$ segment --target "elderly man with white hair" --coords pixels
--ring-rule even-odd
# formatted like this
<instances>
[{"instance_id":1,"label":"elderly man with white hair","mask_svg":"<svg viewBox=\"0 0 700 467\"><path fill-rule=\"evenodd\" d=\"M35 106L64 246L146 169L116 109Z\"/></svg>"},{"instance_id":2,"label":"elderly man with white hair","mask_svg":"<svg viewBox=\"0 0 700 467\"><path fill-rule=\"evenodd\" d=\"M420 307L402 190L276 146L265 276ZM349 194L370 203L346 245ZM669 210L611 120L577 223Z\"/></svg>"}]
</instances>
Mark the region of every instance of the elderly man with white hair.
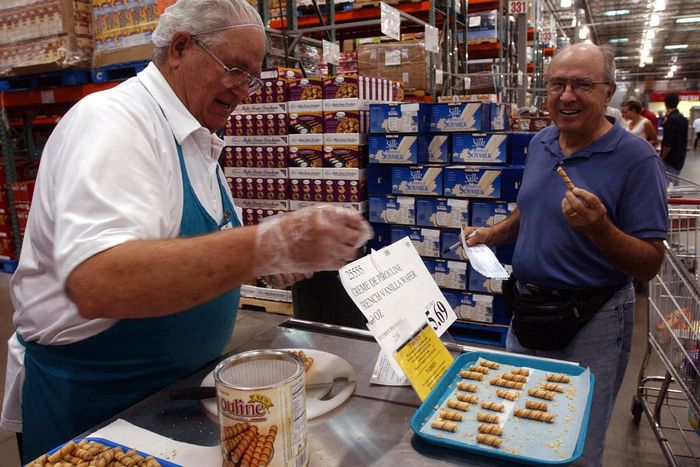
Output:
<instances>
[{"instance_id":1,"label":"elderly man with white hair","mask_svg":"<svg viewBox=\"0 0 700 467\"><path fill-rule=\"evenodd\" d=\"M153 35L154 60L143 72L114 88L87 96L74 106L59 123L45 146L18 268L10 283L16 333L11 337L1 426L19 434L23 462L30 460L219 357L231 336L239 301L239 285L256 276L273 276L285 284L317 271L336 269L355 257L358 249L372 234L360 213L338 208L314 208L276 216L261 225L242 227L228 187L217 162L224 143L214 132L222 128L236 106L261 86L256 75L265 55L266 41L262 22L256 10L243 0L180 0L164 12Z\"/></svg>"}]
</instances>

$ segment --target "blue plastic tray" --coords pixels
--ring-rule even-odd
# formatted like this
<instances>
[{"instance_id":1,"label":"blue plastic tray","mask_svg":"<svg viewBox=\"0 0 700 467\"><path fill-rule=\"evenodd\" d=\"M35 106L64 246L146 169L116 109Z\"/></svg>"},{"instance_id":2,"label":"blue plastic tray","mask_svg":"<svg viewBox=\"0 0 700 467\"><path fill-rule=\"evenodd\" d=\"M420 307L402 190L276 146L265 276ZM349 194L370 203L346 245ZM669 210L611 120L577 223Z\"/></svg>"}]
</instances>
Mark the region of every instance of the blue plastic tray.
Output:
<instances>
[{"instance_id":1,"label":"blue plastic tray","mask_svg":"<svg viewBox=\"0 0 700 467\"><path fill-rule=\"evenodd\" d=\"M448 369L435 387L417 410L409 423L411 427L418 437L430 443L471 453L503 459L518 463L542 465L559 465L571 463L580 457L583 453L595 378L590 372L589 390L587 395L583 395L586 402L575 448L571 457L555 461L506 452L503 448L497 449L477 444L474 436L470 443L448 438L451 433L437 433L423 432L424 425L428 423L438 407L446 396L454 391L457 381L474 382L461 379L458 374L462 370L476 363L479 357L506 365L530 368L543 371L578 376L585 372L585 368L575 365L566 363L536 359L525 356L489 353L480 351L466 353L459 356ZM488 384L488 380L497 374L498 370L491 370L485 377L484 381ZM466 416L476 413L476 407L471 407ZM518 401L523 399L522 394Z\"/></svg>"},{"instance_id":2,"label":"blue plastic tray","mask_svg":"<svg viewBox=\"0 0 700 467\"><path fill-rule=\"evenodd\" d=\"M126 452L133 449L123 445L112 441L97 437L88 437L86 438L78 438L73 440L76 444L84 439L88 441L94 441L109 447L115 448L116 447L120 447ZM164 467L184 467L165 460L143 452L138 450L134 450L140 455L144 457L152 456ZM68 443L64 443L48 452L49 455L53 454Z\"/></svg>"}]
</instances>

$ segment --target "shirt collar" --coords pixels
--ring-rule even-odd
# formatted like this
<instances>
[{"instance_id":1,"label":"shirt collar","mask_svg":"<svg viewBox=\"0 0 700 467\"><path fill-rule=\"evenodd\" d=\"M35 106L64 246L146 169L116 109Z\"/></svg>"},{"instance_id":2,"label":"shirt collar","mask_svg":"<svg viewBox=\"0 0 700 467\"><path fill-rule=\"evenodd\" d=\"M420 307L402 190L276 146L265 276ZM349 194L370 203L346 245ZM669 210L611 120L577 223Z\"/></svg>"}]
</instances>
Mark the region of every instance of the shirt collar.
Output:
<instances>
[{"instance_id":1,"label":"shirt collar","mask_svg":"<svg viewBox=\"0 0 700 467\"><path fill-rule=\"evenodd\" d=\"M137 75L139 80L159 105L169 125L178 144L182 145L184 140L194 133L202 133L202 130L211 135L212 153L220 152L223 149L224 143L220 138L201 125L185 106L174 92L165 78L155 64L152 61L148 66Z\"/></svg>"},{"instance_id":2,"label":"shirt collar","mask_svg":"<svg viewBox=\"0 0 700 467\"><path fill-rule=\"evenodd\" d=\"M600 138L592 144L582 149L571 155L577 157L589 157L595 153L605 153L612 152L616 147L626 130L621 125L617 124L615 117L606 116L606 118L613 126ZM559 144L559 139L560 131L557 127L553 125L554 130L548 135L543 138L542 142L547 150L554 156L561 158L564 157Z\"/></svg>"}]
</instances>

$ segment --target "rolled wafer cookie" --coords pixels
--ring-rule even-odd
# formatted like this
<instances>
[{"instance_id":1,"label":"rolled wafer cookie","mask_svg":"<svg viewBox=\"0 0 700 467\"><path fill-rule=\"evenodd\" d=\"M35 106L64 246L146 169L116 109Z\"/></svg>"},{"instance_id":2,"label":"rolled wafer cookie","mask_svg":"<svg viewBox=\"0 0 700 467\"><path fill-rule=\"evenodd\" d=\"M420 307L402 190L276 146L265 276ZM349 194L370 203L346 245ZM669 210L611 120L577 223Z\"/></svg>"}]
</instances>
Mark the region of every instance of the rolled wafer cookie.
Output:
<instances>
[{"instance_id":1,"label":"rolled wafer cookie","mask_svg":"<svg viewBox=\"0 0 700 467\"><path fill-rule=\"evenodd\" d=\"M439 417L444 420L458 421L462 421L463 417L464 416L460 413L456 411L444 409L439 410Z\"/></svg>"},{"instance_id":2,"label":"rolled wafer cookie","mask_svg":"<svg viewBox=\"0 0 700 467\"><path fill-rule=\"evenodd\" d=\"M502 442L502 439L496 436L491 435L487 434L479 433L476 437L478 442L484 444L497 448L499 448Z\"/></svg>"},{"instance_id":3,"label":"rolled wafer cookie","mask_svg":"<svg viewBox=\"0 0 700 467\"><path fill-rule=\"evenodd\" d=\"M563 383L567 384L570 383L570 377L567 375L551 373L546 374L546 380L555 383Z\"/></svg>"},{"instance_id":4,"label":"rolled wafer cookie","mask_svg":"<svg viewBox=\"0 0 700 467\"><path fill-rule=\"evenodd\" d=\"M496 389L496 394L498 397L512 401L516 400L518 397L518 393L514 391L510 391L498 389L497 391Z\"/></svg>"},{"instance_id":5,"label":"rolled wafer cookie","mask_svg":"<svg viewBox=\"0 0 700 467\"><path fill-rule=\"evenodd\" d=\"M552 391L562 393L564 392L564 387L558 384L554 383L541 383L540 386L541 388L546 390L548 391Z\"/></svg>"},{"instance_id":6,"label":"rolled wafer cookie","mask_svg":"<svg viewBox=\"0 0 700 467\"><path fill-rule=\"evenodd\" d=\"M436 420L431 423L431 427L434 429L453 432L453 433L457 431L457 423L441 420Z\"/></svg>"},{"instance_id":7,"label":"rolled wafer cookie","mask_svg":"<svg viewBox=\"0 0 700 467\"><path fill-rule=\"evenodd\" d=\"M485 367L493 369L499 369L500 365L496 362L491 361L483 359L480 359L479 365Z\"/></svg>"},{"instance_id":8,"label":"rolled wafer cookie","mask_svg":"<svg viewBox=\"0 0 700 467\"><path fill-rule=\"evenodd\" d=\"M545 412L549 410L548 409L547 403L543 402L535 401L526 401L524 406L528 409L536 410Z\"/></svg>"},{"instance_id":9,"label":"rolled wafer cookie","mask_svg":"<svg viewBox=\"0 0 700 467\"><path fill-rule=\"evenodd\" d=\"M472 404L477 404L479 401L477 396L473 394L457 393L456 392L455 396L459 401L466 402Z\"/></svg>"},{"instance_id":10,"label":"rolled wafer cookie","mask_svg":"<svg viewBox=\"0 0 700 467\"><path fill-rule=\"evenodd\" d=\"M466 402L455 400L448 400L446 405L450 408L456 409L462 411L468 411L469 404Z\"/></svg>"},{"instance_id":11,"label":"rolled wafer cookie","mask_svg":"<svg viewBox=\"0 0 700 467\"><path fill-rule=\"evenodd\" d=\"M459 390L471 392L477 392L478 390L478 386L474 384L463 382L457 382L457 387Z\"/></svg>"},{"instance_id":12,"label":"rolled wafer cookie","mask_svg":"<svg viewBox=\"0 0 700 467\"><path fill-rule=\"evenodd\" d=\"M529 368L523 367L519 368L513 368L510 373L512 374L525 376L529 376L530 370L529 372Z\"/></svg>"},{"instance_id":13,"label":"rolled wafer cookie","mask_svg":"<svg viewBox=\"0 0 700 467\"><path fill-rule=\"evenodd\" d=\"M516 417L523 418L550 423L554 423L555 415L550 413L535 410L525 409L515 409L513 413Z\"/></svg>"},{"instance_id":14,"label":"rolled wafer cookie","mask_svg":"<svg viewBox=\"0 0 700 467\"><path fill-rule=\"evenodd\" d=\"M480 405L480 407L484 409L489 410L500 412L504 412L504 404L491 401L483 401Z\"/></svg>"},{"instance_id":15,"label":"rolled wafer cookie","mask_svg":"<svg viewBox=\"0 0 700 467\"><path fill-rule=\"evenodd\" d=\"M476 380L480 381L484 379L484 374L482 373L472 371L462 370L459 374L460 377L466 379Z\"/></svg>"},{"instance_id":16,"label":"rolled wafer cookie","mask_svg":"<svg viewBox=\"0 0 700 467\"><path fill-rule=\"evenodd\" d=\"M572 190L576 188L574 184L572 182L565 170L562 166L557 166L556 171L558 174L562 179L567 186L568 190Z\"/></svg>"},{"instance_id":17,"label":"rolled wafer cookie","mask_svg":"<svg viewBox=\"0 0 700 467\"><path fill-rule=\"evenodd\" d=\"M555 392L549 391L542 389L537 389L533 388L528 390L528 394L533 397L549 400L553 400L554 397L556 393Z\"/></svg>"},{"instance_id":18,"label":"rolled wafer cookie","mask_svg":"<svg viewBox=\"0 0 700 467\"><path fill-rule=\"evenodd\" d=\"M478 426L478 431L481 433L489 434L498 436L502 436L503 434L503 430L499 425L487 424L481 424L479 425Z\"/></svg>"},{"instance_id":19,"label":"rolled wafer cookie","mask_svg":"<svg viewBox=\"0 0 700 467\"><path fill-rule=\"evenodd\" d=\"M477 420L480 422L488 423L492 423L496 424L500 423L499 418L497 415L486 413L480 412L478 413L477 414Z\"/></svg>"}]
</instances>

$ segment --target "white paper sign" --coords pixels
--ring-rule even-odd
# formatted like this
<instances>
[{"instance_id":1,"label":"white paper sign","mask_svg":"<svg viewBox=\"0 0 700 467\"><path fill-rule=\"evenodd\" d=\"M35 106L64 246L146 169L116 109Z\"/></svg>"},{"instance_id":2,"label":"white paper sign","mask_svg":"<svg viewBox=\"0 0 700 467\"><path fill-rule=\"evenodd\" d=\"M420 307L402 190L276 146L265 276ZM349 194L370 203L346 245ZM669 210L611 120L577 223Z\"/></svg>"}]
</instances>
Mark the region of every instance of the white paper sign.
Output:
<instances>
[{"instance_id":1,"label":"white paper sign","mask_svg":"<svg viewBox=\"0 0 700 467\"><path fill-rule=\"evenodd\" d=\"M426 24L424 28L425 40L425 49L428 51L437 53L439 50L439 36L437 28Z\"/></svg>"},{"instance_id":2,"label":"white paper sign","mask_svg":"<svg viewBox=\"0 0 700 467\"><path fill-rule=\"evenodd\" d=\"M380 1L380 27L382 34L383 34L400 42L400 27L401 19L399 10L396 9Z\"/></svg>"},{"instance_id":3,"label":"white paper sign","mask_svg":"<svg viewBox=\"0 0 700 467\"><path fill-rule=\"evenodd\" d=\"M438 336L442 335L457 318L449 304L433 279L409 238L405 237L400 241L348 264L339 271L342 284L353 301L368 320L367 326L386 355L391 355L427 322L435 331ZM395 359L390 359L396 373L403 374Z\"/></svg>"},{"instance_id":4,"label":"white paper sign","mask_svg":"<svg viewBox=\"0 0 700 467\"><path fill-rule=\"evenodd\" d=\"M436 69L436 84L442 84L443 82L443 71L440 69Z\"/></svg>"},{"instance_id":5,"label":"white paper sign","mask_svg":"<svg viewBox=\"0 0 700 467\"><path fill-rule=\"evenodd\" d=\"M389 386L409 386L410 384L404 373L398 374L394 370L390 358L386 357L383 351L380 351L371 376L369 380L371 384L375 384Z\"/></svg>"},{"instance_id":6,"label":"white paper sign","mask_svg":"<svg viewBox=\"0 0 700 467\"><path fill-rule=\"evenodd\" d=\"M401 64L401 50L387 50L385 53L385 66L392 66Z\"/></svg>"},{"instance_id":7,"label":"white paper sign","mask_svg":"<svg viewBox=\"0 0 700 467\"><path fill-rule=\"evenodd\" d=\"M328 64L339 65L339 57L340 49L338 44L328 41L322 39L323 54L323 58Z\"/></svg>"},{"instance_id":8,"label":"white paper sign","mask_svg":"<svg viewBox=\"0 0 700 467\"><path fill-rule=\"evenodd\" d=\"M485 277L504 280L508 278L509 274L500 263L491 249L482 243L468 248L463 240L463 248L466 252L471 266L479 273Z\"/></svg>"},{"instance_id":9,"label":"white paper sign","mask_svg":"<svg viewBox=\"0 0 700 467\"><path fill-rule=\"evenodd\" d=\"M509 0L508 5L508 13L511 15L518 15L527 13L527 0Z\"/></svg>"}]
</instances>

